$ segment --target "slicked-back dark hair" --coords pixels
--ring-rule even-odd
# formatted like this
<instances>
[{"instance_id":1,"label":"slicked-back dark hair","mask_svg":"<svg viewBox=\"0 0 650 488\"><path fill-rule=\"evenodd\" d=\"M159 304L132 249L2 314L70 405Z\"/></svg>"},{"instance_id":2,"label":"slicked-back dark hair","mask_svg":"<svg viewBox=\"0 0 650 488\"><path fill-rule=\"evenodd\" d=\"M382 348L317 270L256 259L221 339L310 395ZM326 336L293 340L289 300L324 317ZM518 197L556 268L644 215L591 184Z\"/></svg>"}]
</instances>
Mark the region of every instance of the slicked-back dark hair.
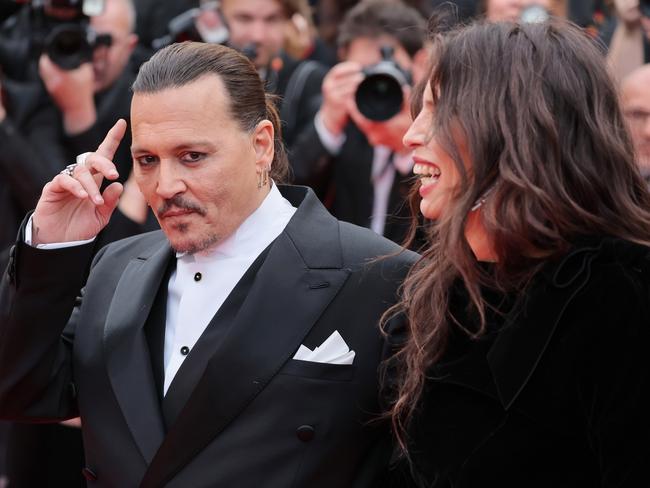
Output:
<instances>
[{"instance_id":1,"label":"slicked-back dark hair","mask_svg":"<svg viewBox=\"0 0 650 488\"><path fill-rule=\"evenodd\" d=\"M617 91L609 75L602 54L585 32L565 21L555 20L540 24L476 23L437 38L429 80L435 108L431 123L431 135L453 159L460 180L440 218L430 226L429 247L404 281L402 301L384 315L384 321L400 311L408 318L409 340L396 356L397 390L390 414L402 448L406 447L406 434L431 366L442 358L452 326L477 339L485 333L485 314L488 307L481 294L482 287L504 290L522 299L530 282L547 262L558 258L582 239L590 236L615 237L650 246L650 194L636 166L632 146L619 105ZM477 262L464 234L473 205L486 195L478 215L496 255L496 262L489 272ZM477 326L457 322L449 310L450 289L462 281L470 300L468 316L476 317ZM470 171L460 156L458 132L469 150ZM412 208L419 207L419 197L413 192ZM420 99L413 107L416 115L421 109Z\"/></svg>"},{"instance_id":2,"label":"slicked-back dark hair","mask_svg":"<svg viewBox=\"0 0 650 488\"><path fill-rule=\"evenodd\" d=\"M141 67L132 88L134 93L155 93L166 89L182 87L206 75L216 75L221 79L229 98L227 102L231 115L238 123L243 131L252 131L261 120L269 120L273 125L275 133L274 156L269 176L279 183L286 181L288 170L288 162L281 135L281 126L273 95L265 93L262 81L250 60L233 49L221 45L195 42L184 42L171 45L157 52L146 62Z\"/></svg>"}]
</instances>

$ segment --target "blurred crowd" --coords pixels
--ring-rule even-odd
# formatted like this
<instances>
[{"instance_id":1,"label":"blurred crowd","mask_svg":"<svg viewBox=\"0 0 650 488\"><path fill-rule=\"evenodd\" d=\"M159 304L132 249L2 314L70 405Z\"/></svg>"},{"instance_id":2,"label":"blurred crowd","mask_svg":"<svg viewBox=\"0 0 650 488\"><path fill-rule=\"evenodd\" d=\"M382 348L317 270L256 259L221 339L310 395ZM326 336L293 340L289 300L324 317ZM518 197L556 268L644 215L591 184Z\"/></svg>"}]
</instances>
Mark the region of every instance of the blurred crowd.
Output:
<instances>
[{"instance_id":1,"label":"blurred crowd","mask_svg":"<svg viewBox=\"0 0 650 488\"><path fill-rule=\"evenodd\" d=\"M255 66L270 92L276 94L292 171L290 182L312 186L336 218L369 228L399 243L409 234L407 196L410 189L413 161L401 141L411 121L410 95L425 74L428 57L427 19L444 9L456 23L465 23L473 20L539 22L551 16L564 16L582 27L601 46L617 82L641 172L650 182L650 63L650 2L637 0L459 0L455 1L343 0L164 0L87 0L83 2L67 0L0 1L0 265L4 266L22 219L33 208L45 183L83 152L94 150L117 118L129 120L130 88L140 64L158 49L177 41L194 40L226 44L244 53ZM81 437L73 425L39 426L18 425L3 429L0 470L14 487L83 486ZM117 212L99 239L104 243L158 227L130 175L130 140L127 135L114 158L125 188ZM416 233L412 246L416 251L423 241Z\"/></svg>"}]
</instances>

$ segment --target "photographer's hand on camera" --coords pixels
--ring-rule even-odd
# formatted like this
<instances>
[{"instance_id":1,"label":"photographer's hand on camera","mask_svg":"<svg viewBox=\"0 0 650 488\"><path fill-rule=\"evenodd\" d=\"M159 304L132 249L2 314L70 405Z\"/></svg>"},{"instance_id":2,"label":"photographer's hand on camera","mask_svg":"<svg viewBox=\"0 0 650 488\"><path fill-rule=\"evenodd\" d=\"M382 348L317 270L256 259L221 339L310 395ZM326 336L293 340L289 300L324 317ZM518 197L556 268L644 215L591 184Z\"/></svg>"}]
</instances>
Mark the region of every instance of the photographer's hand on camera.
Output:
<instances>
[{"instance_id":1,"label":"photographer's hand on camera","mask_svg":"<svg viewBox=\"0 0 650 488\"><path fill-rule=\"evenodd\" d=\"M324 126L332 134L336 136L342 133L349 119L350 111L355 106L354 97L355 93L358 86L364 78L361 64L354 62L342 62L333 67L324 78L322 86L323 101L320 110L320 116Z\"/></svg>"},{"instance_id":2,"label":"photographer's hand on camera","mask_svg":"<svg viewBox=\"0 0 650 488\"><path fill-rule=\"evenodd\" d=\"M118 178L118 173L112 159L126 130L126 122L121 118L108 133L96 152L88 154L83 164L76 165L71 174L60 173L44 187L32 218L32 245L52 243L59 243L84 240L95 237L107 224L112 213L116 207L123 188L120 183L114 182L107 186L102 194L100 190L103 179L114 180Z\"/></svg>"},{"instance_id":3,"label":"photographer's hand on camera","mask_svg":"<svg viewBox=\"0 0 650 488\"><path fill-rule=\"evenodd\" d=\"M92 63L83 63L77 69L65 70L55 65L47 55L43 54L39 60L39 73L46 88L54 102L62 113L66 135L76 135L90 128L97 121L97 114L94 99L94 75Z\"/></svg>"}]
</instances>

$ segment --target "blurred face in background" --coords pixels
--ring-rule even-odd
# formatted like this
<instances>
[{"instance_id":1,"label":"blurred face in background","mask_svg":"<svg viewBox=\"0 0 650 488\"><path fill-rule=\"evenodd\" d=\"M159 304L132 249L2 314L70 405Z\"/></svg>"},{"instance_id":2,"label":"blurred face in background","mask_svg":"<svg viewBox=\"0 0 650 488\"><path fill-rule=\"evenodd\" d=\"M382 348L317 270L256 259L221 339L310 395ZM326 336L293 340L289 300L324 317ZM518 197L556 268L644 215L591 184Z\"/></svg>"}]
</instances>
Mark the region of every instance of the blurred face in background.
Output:
<instances>
[{"instance_id":1,"label":"blurred face in background","mask_svg":"<svg viewBox=\"0 0 650 488\"><path fill-rule=\"evenodd\" d=\"M230 45L239 50L254 43L257 49L257 56L253 63L259 68L267 67L272 59L280 53L285 40L285 28L288 20L283 7L279 1L273 0L223 0L221 4L222 12L230 30Z\"/></svg>"},{"instance_id":2,"label":"blurred face in background","mask_svg":"<svg viewBox=\"0 0 650 488\"><path fill-rule=\"evenodd\" d=\"M95 49L93 57L93 66L95 78L95 93L104 90L111 86L120 76L128 64L131 55L137 43L138 38L133 32L135 24L135 16L132 4L127 0L107 0L102 14L91 18L90 25L98 34L110 34L112 40L110 46L101 46Z\"/></svg>"},{"instance_id":3,"label":"blurred face in background","mask_svg":"<svg viewBox=\"0 0 650 488\"><path fill-rule=\"evenodd\" d=\"M650 65L645 65L630 74L623 82L621 86L622 107L633 140L636 159L638 165L644 177L648 178L650 175Z\"/></svg>"},{"instance_id":4,"label":"blurred face in background","mask_svg":"<svg viewBox=\"0 0 650 488\"><path fill-rule=\"evenodd\" d=\"M625 23L637 23L640 19L641 16L639 8L639 0L614 0L614 4L617 16Z\"/></svg>"},{"instance_id":5,"label":"blurred face in background","mask_svg":"<svg viewBox=\"0 0 650 488\"><path fill-rule=\"evenodd\" d=\"M488 20L493 22L502 21L514 21L518 20L524 7L525 0L486 0L486 9L485 13Z\"/></svg>"},{"instance_id":6,"label":"blurred face in background","mask_svg":"<svg viewBox=\"0 0 650 488\"><path fill-rule=\"evenodd\" d=\"M536 5L542 7L555 15L564 15L564 1L552 0L485 0L485 14L487 19L492 22L507 21L518 21L523 11L527 8Z\"/></svg>"}]
</instances>

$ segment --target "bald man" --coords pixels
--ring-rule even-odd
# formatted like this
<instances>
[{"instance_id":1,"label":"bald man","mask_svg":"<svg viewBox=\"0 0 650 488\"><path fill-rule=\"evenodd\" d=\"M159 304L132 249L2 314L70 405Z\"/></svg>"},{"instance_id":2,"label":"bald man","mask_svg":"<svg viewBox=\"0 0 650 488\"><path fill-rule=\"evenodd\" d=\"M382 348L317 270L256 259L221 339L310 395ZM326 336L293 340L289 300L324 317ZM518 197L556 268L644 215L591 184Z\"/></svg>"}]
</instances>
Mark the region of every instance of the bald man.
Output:
<instances>
[{"instance_id":1,"label":"bald man","mask_svg":"<svg viewBox=\"0 0 650 488\"><path fill-rule=\"evenodd\" d=\"M622 107L632 136L636 155L636 160L642 173L646 180L650 181L650 64L645 64L628 75L621 84Z\"/></svg>"}]
</instances>

